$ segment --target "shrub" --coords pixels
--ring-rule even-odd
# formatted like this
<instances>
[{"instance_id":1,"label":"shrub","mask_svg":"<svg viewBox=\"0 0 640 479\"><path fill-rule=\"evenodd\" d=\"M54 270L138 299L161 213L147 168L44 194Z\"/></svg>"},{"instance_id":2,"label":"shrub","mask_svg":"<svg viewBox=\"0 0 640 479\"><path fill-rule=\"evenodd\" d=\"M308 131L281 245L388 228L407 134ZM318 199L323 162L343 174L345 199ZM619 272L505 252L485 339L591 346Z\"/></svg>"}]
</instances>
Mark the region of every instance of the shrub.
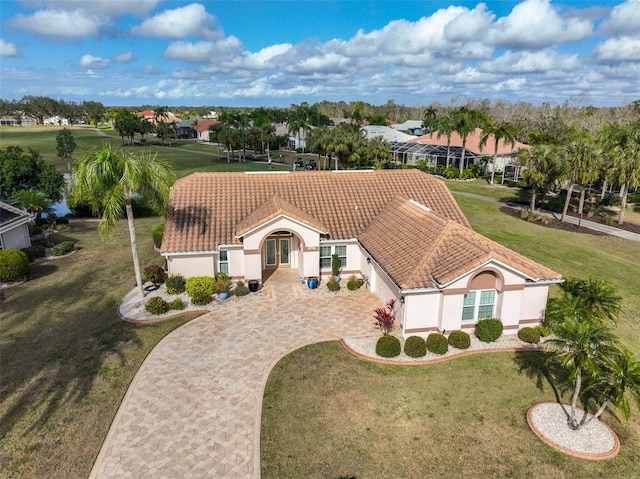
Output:
<instances>
[{"instance_id":1,"label":"shrub","mask_svg":"<svg viewBox=\"0 0 640 479\"><path fill-rule=\"evenodd\" d=\"M449 335L448 340L448 344L458 349L468 349L470 346L470 338L469 334L463 331L452 331Z\"/></svg>"},{"instance_id":2,"label":"shrub","mask_svg":"<svg viewBox=\"0 0 640 479\"><path fill-rule=\"evenodd\" d=\"M401 346L400 342L398 338L394 336L387 335L379 338L376 344L376 355L383 357L395 357L399 355L401 351Z\"/></svg>"},{"instance_id":3,"label":"shrub","mask_svg":"<svg viewBox=\"0 0 640 479\"><path fill-rule=\"evenodd\" d=\"M67 253L62 245L63 244L57 244L51 248L51 254L54 256L62 256Z\"/></svg>"},{"instance_id":4,"label":"shrub","mask_svg":"<svg viewBox=\"0 0 640 479\"><path fill-rule=\"evenodd\" d=\"M180 294L185 292L185 285L186 281L184 277L180 275L170 275L166 280L166 289L168 294Z\"/></svg>"},{"instance_id":5,"label":"shrub","mask_svg":"<svg viewBox=\"0 0 640 479\"><path fill-rule=\"evenodd\" d=\"M475 333L478 338L483 342L493 342L497 340L502 334L503 330L503 326L502 322L498 319L494 318L486 318L478 321L475 328Z\"/></svg>"},{"instance_id":6,"label":"shrub","mask_svg":"<svg viewBox=\"0 0 640 479\"><path fill-rule=\"evenodd\" d=\"M435 354L439 354L440 355L445 354L448 350L448 345L447 338L443 335L439 333L431 333L427 338L426 342L426 346L429 351Z\"/></svg>"},{"instance_id":7,"label":"shrub","mask_svg":"<svg viewBox=\"0 0 640 479\"><path fill-rule=\"evenodd\" d=\"M334 292L339 290L340 288L340 284L337 282L335 277L333 276L332 275L327 283L327 287L329 290Z\"/></svg>"},{"instance_id":8,"label":"shrub","mask_svg":"<svg viewBox=\"0 0 640 479\"><path fill-rule=\"evenodd\" d=\"M35 243L31 246L21 250L26 253L28 257L30 262L34 261L37 258L41 258L45 257L45 247L40 244L35 244Z\"/></svg>"},{"instance_id":9,"label":"shrub","mask_svg":"<svg viewBox=\"0 0 640 479\"><path fill-rule=\"evenodd\" d=\"M73 242L71 241L65 241L61 243L61 245L65 254L68 253L72 252L75 248L75 246Z\"/></svg>"},{"instance_id":10,"label":"shrub","mask_svg":"<svg viewBox=\"0 0 640 479\"><path fill-rule=\"evenodd\" d=\"M540 336L541 337L547 337L551 335L551 331L549 327L543 324L536 326L536 330L537 329Z\"/></svg>"},{"instance_id":11,"label":"shrub","mask_svg":"<svg viewBox=\"0 0 640 479\"><path fill-rule=\"evenodd\" d=\"M20 250L23 252L27 255L29 262L33 262L35 259L36 258L35 253L35 249L32 245L31 247L23 248Z\"/></svg>"},{"instance_id":12,"label":"shrub","mask_svg":"<svg viewBox=\"0 0 640 479\"><path fill-rule=\"evenodd\" d=\"M156 248L160 248L162 243L165 223L160 223L157 227L153 229L152 233L152 237L154 245Z\"/></svg>"},{"instance_id":13,"label":"shrub","mask_svg":"<svg viewBox=\"0 0 640 479\"><path fill-rule=\"evenodd\" d=\"M177 298L170 302L168 306L170 310L182 310L185 308L185 304L181 298Z\"/></svg>"},{"instance_id":14,"label":"shrub","mask_svg":"<svg viewBox=\"0 0 640 479\"><path fill-rule=\"evenodd\" d=\"M355 275L351 275L348 280L347 284L347 288L351 291L359 289L362 285L362 281L359 281L357 277Z\"/></svg>"},{"instance_id":15,"label":"shrub","mask_svg":"<svg viewBox=\"0 0 640 479\"><path fill-rule=\"evenodd\" d=\"M384 336L388 335L393 329L395 321L393 311L395 304L395 299L390 299L387 304L385 309L381 307L374 309L375 314L374 318L376 319L375 326L379 328Z\"/></svg>"},{"instance_id":16,"label":"shrub","mask_svg":"<svg viewBox=\"0 0 640 479\"><path fill-rule=\"evenodd\" d=\"M146 311L154 315L158 315L166 313L169 309L169 305L163 298L159 297L151 297L147 302L145 306Z\"/></svg>"},{"instance_id":17,"label":"shrub","mask_svg":"<svg viewBox=\"0 0 640 479\"><path fill-rule=\"evenodd\" d=\"M413 358L422 357L426 355L427 348L425 339L419 336L410 336L405 342L404 347L404 351L406 355Z\"/></svg>"},{"instance_id":18,"label":"shrub","mask_svg":"<svg viewBox=\"0 0 640 479\"><path fill-rule=\"evenodd\" d=\"M153 283L155 285L161 284L165 282L167 277L166 272L160 265L151 265L144 268L143 272L143 276L145 281Z\"/></svg>"},{"instance_id":19,"label":"shrub","mask_svg":"<svg viewBox=\"0 0 640 479\"><path fill-rule=\"evenodd\" d=\"M538 344L540 340L540 334L537 328L533 327L524 327L518 331L518 338L524 342L532 344Z\"/></svg>"},{"instance_id":20,"label":"shrub","mask_svg":"<svg viewBox=\"0 0 640 479\"><path fill-rule=\"evenodd\" d=\"M5 282L12 282L27 275L29 264L29 258L26 252L13 248L7 248L9 249L0 250L0 281Z\"/></svg>"},{"instance_id":21,"label":"shrub","mask_svg":"<svg viewBox=\"0 0 640 479\"><path fill-rule=\"evenodd\" d=\"M211 296L215 291L216 282L214 278L209 276L199 276L186 279L185 289L191 300L194 305L203 305L208 304L211 300Z\"/></svg>"},{"instance_id":22,"label":"shrub","mask_svg":"<svg viewBox=\"0 0 640 479\"><path fill-rule=\"evenodd\" d=\"M234 290L234 294L239 297L245 296L245 295L249 294L250 291L248 287L241 281L236 284L236 286Z\"/></svg>"},{"instance_id":23,"label":"shrub","mask_svg":"<svg viewBox=\"0 0 640 479\"><path fill-rule=\"evenodd\" d=\"M215 275L215 292L218 293L226 292L228 293L231 289L232 283L230 279L228 273L220 272Z\"/></svg>"}]
</instances>

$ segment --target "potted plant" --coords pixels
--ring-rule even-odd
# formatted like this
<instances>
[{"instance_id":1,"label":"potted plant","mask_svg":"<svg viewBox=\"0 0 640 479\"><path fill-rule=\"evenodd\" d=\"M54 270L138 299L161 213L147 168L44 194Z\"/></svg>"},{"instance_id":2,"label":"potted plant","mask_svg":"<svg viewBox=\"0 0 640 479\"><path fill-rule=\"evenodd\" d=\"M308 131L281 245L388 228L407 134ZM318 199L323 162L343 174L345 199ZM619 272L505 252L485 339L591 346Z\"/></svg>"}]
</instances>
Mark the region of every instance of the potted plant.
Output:
<instances>
[{"instance_id":1,"label":"potted plant","mask_svg":"<svg viewBox=\"0 0 640 479\"><path fill-rule=\"evenodd\" d=\"M340 277L340 266L341 266L339 257L337 254L333 254L331 258L332 277L333 276L334 277L336 282L339 282L341 278Z\"/></svg>"},{"instance_id":2,"label":"potted plant","mask_svg":"<svg viewBox=\"0 0 640 479\"><path fill-rule=\"evenodd\" d=\"M259 288L259 281L257 280L249 280L248 283L248 287L251 292L257 292Z\"/></svg>"},{"instance_id":3,"label":"potted plant","mask_svg":"<svg viewBox=\"0 0 640 479\"><path fill-rule=\"evenodd\" d=\"M215 277L215 290L218 295L219 299L224 300L228 297L231 286L231 281L227 273L218 273Z\"/></svg>"},{"instance_id":4,"label":"potted plant","mask_svg":"<svg viewBox=\"0 0 640 479\"><path fill-rule=\"evenodd\" d=\"M319 281L317 276L310 276L307 280L307 285L309 289L315 289L318 287Z\"/></svg>"}]
</instances>

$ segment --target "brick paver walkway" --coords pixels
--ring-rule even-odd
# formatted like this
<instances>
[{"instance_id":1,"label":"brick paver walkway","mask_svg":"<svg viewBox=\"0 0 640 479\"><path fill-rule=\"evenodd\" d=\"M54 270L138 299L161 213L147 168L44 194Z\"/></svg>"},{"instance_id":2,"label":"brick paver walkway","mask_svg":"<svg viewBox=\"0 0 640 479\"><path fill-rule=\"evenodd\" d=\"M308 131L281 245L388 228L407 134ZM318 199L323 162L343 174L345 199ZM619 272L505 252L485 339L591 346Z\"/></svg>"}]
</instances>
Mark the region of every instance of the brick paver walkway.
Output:
<instances>
[{"instance_id":1,"label":"brick paver walkway","mask_svg":"<svg viewBox=\"0 0 640 479\"><path fill-rule=\"evenodd\" d=\"M272 292L272 300L235 305L210 313L186 324L165 337L153 350L142 366L126 394L91 473L89 478L185 478L252 479L260 477L260 421L263 390L269 372L282 356L305 345L326 340L377 334L373 326L372 309L381 305L375 295L364 291L334 297L323 295L311 298L297 296L297 275L278 272L269 279L268 284Z\"/></svg>"}]
</instances>

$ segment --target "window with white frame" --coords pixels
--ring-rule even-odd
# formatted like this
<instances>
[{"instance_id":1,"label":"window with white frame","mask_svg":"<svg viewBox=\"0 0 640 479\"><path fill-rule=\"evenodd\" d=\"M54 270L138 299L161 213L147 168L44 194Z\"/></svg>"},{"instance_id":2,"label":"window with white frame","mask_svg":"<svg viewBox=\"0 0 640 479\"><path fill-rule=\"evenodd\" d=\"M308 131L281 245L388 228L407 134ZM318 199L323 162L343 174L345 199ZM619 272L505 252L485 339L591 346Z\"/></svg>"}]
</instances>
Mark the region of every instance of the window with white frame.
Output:
<instances>
[{"instance_id":1,"label":"window with white frame","mask_svg":"<svg viewBox=\"0 0 640 479\"><path fill-rule=\"evenodd\" d=\"M464 295L462 314L462 321L473 321L481 319L493 317L494 312L496 292L493 288L489 290L482 290L470 291Z\"/></svg>"},{"instance_id":2,"label":"window with white frame","mask_svg":"<svg viewBox=\"0 0 640 479\"><path fill-rule=\"evenodd\" d=\"M347 262L347 245L338 245L334 246L320 246L320 269L331 269L331 258L333 254L337 254L339 258L341 268L346 266Z\"/></svg>"},{"instance_id":3,"label":"window with white frame","mask_svg":"<svg viewBox=\"0 0 640 479\"><path fill-rule=\"evenodd\" d=\"M228 274L229 272L228 256L228 252L226 251L220 251L219 253L218 270L219 272Z\"/></svg>"}]
</instances>

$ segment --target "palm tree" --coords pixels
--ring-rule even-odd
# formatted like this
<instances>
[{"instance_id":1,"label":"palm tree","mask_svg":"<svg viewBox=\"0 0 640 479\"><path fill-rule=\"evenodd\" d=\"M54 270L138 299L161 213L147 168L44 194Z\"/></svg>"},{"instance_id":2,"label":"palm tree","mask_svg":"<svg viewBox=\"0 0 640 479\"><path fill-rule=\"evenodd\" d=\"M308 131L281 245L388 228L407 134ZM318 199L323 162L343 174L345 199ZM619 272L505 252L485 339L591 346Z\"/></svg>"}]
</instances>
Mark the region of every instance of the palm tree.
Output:
<instances>
[{"instance_id":1,"label":"palm tree","mask_svg":"<svg viewBox=\"0 0 640 479\"><path fill-rule=\"evenodd\" d=\"M481 150L491 136L494 140L494 145L493 164L491 173L490 184L494 184L499 142L502 140L504 144L508 142L513 150L517 136L519 133L516 126L507 122L496 125L489 123L485 125L480 143Z\"/></svg>"},{"instance_id":2,"label":"palm tree","mask_svg":"<svg viewBox=\"0 0 640 479\"><path fill-rule=\"evenodd\" d=\"M557 362L569 373L568 379L573 386L573 392L571 398L571 410L568 424L575 431L584 425L576 416L576 403L583 393L582 389L583 381L599 375L601 366L605 360L615 352L616 340L609 328L593 320L593 314L576 299L566 297L551 301L547 316L554 337L547 339L545 343L553 348L548 357L548 361Z\"/></svg>"},{"instance_id":3,"label":"palm tree","mask_svg":"<svg viewBox=\"0 0 640 479\"><path fill-rule=\"evenodd\" d=\"M443 116L437 120L435 125L435 129L438 139L443 135L447 137L447 148L446 167L449 168L450 166L450 149L451 137L455 129L455 124L453 118L450 116Z\"/></svg>"},{"instance_id":4,"label":"palm tree","mask_svg":"<svg viewBox=\"0 0 640 479\"><path fill-rule=\"evenodd\" d=\"M576 135L564 148L568 161L569 175L568 173L569 185L567 192L567 197L562 212L561 221L565 220L572 196L575 184L582 185L580 196L578 214L582 213L586 191L585 186L595 180L599 176L598 165L597 167L598 159L593 141L589 137L586 131Z\"/></svg>"},{"instance_id":5,"label":"palm tree","mask_svg":"<svg viewBox=\"0 0 640 479\"><path fill-rule=\"evenodd\" d=\"M435 107L431 106L426 108L423 114L423 119L422 126L428 133L437 125L438 117L438 111Z\"/></svg>"},{"instance_id":6,"label":"palm tree","mask_svg":"<svg viewBox=\"0 0 640 479\"><path fill-rule=\"evenodd\" d=\"M603 279L590 277L588 280L569 278L559 285L565 296L571 297L577 299L583 307L587 309L594 315L594 319L607 320L615 322L620 311L622 298L617 293L612 285Z\"/></svg>"},{"instance_id":7,"label":"palm tree","mask_svg":"<svg viewBox=\"0 0 640 479\"><path fill-rule=\"evenodd\" d=\"M454 131L458 132L462 140L462 151L459 165L460 173L461 178L465 167L465 162L466 144L468 136L478 127L482 127L490 121L488 116L484 113L478 110L470 109L465 106L463 106L453 112L452 117L454 124Z\"/></svg>"},{"instance_id":8,"label":"palm tree","mask_svg":"<svg viewBox=\"0 0 640 479\"><path fill-rule=\"evenodd\" d=\"M553 145L545 144L540 144L528 149L520 149L516 154L516 158L518 162L523 168L522 173L522 177L527 186L531 187L530 211L535 213L535 207L537 196L550 186L561 175L561 165L559 161L558 150Z\"/></svg>"},{"instance_id":9,"label":"palm tree","mask_svg":"<svg viewBox=\"0 0 640 479\"><path fill-rule=\"evenodd\" d=\"M30 214L34 214L36 223L40 221L43 213L48 215L52 213L53 209L51 201L47 197L47 195L43 192L32 190L20 190L14 195L13 199L17 202L19 206L27 210Z\"/></svg>"},{"instance_id":10,"label":"palm tree","mask_svg":"<svg viewBox=\"0 0 640 479\"><path fill-rule=\"evenodd\" d=\"M143 197L152 209L161 214L166 212L170 188L175 181L175 174L170 164L147 151L137 155L130 152L112 151L110 144L105 143L102 147L90 150L82 156L75 166L71 181L72 196L75 200L86 201L96 213L100 214L99 232L103 238L110 235L115 227L116 221L126 215L128 223L137 288L142 298L144 293L137 248L137 242L132 204L133 199L138 196Z\"/></svg>"}]
</instances>

